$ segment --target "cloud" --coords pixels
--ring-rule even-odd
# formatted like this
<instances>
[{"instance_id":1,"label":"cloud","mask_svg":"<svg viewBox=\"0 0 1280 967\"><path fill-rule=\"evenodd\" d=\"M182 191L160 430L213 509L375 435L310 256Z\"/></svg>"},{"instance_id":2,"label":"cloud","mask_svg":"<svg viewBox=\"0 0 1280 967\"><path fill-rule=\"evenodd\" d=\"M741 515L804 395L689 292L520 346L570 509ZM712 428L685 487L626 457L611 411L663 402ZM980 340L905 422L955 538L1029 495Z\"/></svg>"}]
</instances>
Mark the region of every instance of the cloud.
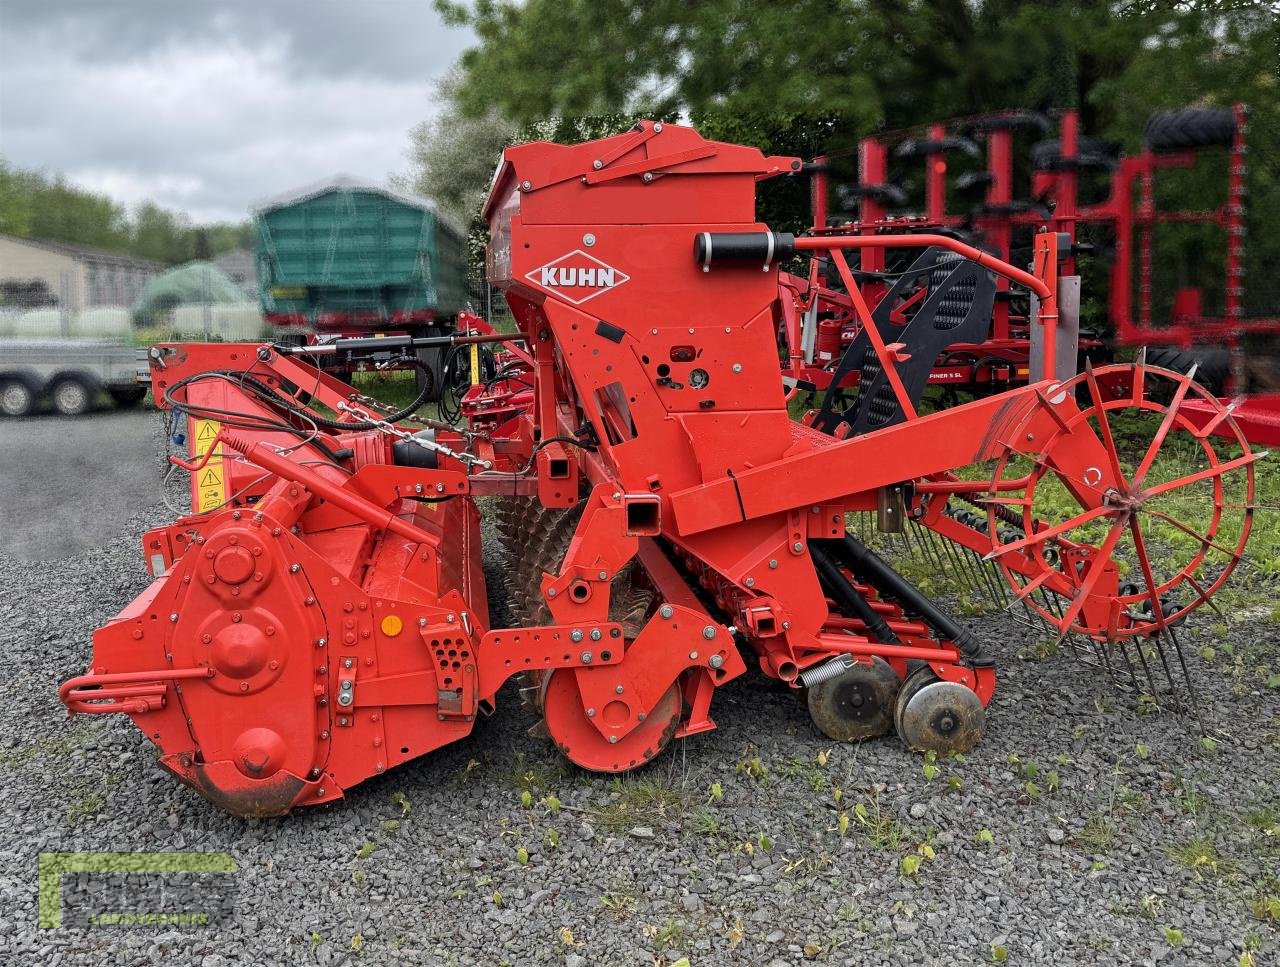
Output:
<instances>
[{"instance_id":1,"label":"cloud","mask_svg":"<svg viewBox=\"0 0 1280 967\"><path fill-rule=\"evenodd\" d=\"M250 202L343 170L378 181L406 166L407 129L435 113L434 82L473 38L466 32L445 29L426 0L228 2L203 5L133 0L102 2L4 0L0 7L0 152L13 164L50 170L129 205L148 199L188 213L196 221L244 218Z\"/></svg>"}]
</instances>

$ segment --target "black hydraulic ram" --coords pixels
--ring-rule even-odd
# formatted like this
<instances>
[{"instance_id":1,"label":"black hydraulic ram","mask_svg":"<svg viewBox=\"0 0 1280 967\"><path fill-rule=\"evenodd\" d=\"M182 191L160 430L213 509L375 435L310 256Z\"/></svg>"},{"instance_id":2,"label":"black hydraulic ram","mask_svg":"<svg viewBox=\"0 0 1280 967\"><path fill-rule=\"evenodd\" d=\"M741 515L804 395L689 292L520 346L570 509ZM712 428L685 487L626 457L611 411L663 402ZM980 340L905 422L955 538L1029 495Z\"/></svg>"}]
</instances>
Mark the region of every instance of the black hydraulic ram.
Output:
<instances>
[{"instance_id":1,"label":"black hydraulic ram","mask_svg":"<svg viewBox=\"0 0 1280 967\"><path fill-rule=\"evenodd\" d=\"M832 559L812 542L809 549L821 582L847 617L860 619L876 639L882 643L901 644L900 640L881 616L847 580Z\"/></svg>"},{"instance_id":2,"label":"black hydraulic ram","mask_svg":"<svg viewBox=\"0 0 1280 967\"><path fill-rule=\"evenodd\" d=\"M951 641L974 666L991 667L996 663L986 653L982 645L970 632L963 628L853 535L847 535L842 539L820 541L857 576L883 593L895 599L908 611L916 614L945 640Z\"/></svg>"}]
</instances>

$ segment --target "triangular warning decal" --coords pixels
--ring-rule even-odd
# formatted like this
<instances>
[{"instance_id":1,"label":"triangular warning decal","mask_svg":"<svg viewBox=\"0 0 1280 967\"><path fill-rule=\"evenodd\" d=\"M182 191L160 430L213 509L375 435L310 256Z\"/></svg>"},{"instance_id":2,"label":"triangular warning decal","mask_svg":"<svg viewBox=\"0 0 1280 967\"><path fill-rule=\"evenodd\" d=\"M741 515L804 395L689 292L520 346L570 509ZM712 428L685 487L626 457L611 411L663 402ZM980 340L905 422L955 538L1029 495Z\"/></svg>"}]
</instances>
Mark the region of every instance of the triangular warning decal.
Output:
<instances>
[{"instance_id":1,"label":"triangular warning decal","mask_svg":"<svg viewBox=\"0 0 1280 967\"><path fill-rule=\"evenodd\" d=\"M205 488L220 487L222 484L222 478L220 473L215 469L211 467L205 469L200 478L199 483L200 488Z\"/></svg>"},{"instance_id":2,"label":"triangular warning decal","mask_svg":"<svg viewBox=\"0 0 1280 967\"><path fill-rule=\"evenodd\" d=\"M212 421L202 421L202 422L197 434L197 440L201 442L213 439L217 434L216 424Z\"/></svg>"}]
</instances>

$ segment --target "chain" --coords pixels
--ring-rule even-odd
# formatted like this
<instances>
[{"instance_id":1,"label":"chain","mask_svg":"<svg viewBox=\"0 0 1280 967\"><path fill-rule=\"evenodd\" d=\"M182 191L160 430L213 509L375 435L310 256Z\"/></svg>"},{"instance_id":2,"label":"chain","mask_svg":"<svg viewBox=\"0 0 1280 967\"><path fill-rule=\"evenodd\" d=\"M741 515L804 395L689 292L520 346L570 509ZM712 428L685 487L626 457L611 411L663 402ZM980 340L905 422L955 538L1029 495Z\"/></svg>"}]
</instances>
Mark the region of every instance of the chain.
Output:
<instances>
[{"instance_id":1,"label":"chain","mask_svg":"<svg viewBox=\"0 0 1280 967\"><path fill-rule=\"evenodd\" d=\"M362 422L370 423L378 430L386 434L414 444L430 451L455 459L469 466L474 465L484 470L492 469L492 462L478 457L468 452L458 452L433 440L424 439L400 429L390 422L374 416L366 410L339 400L337 408L352 415Z\"/></svg>"}]
</instances>

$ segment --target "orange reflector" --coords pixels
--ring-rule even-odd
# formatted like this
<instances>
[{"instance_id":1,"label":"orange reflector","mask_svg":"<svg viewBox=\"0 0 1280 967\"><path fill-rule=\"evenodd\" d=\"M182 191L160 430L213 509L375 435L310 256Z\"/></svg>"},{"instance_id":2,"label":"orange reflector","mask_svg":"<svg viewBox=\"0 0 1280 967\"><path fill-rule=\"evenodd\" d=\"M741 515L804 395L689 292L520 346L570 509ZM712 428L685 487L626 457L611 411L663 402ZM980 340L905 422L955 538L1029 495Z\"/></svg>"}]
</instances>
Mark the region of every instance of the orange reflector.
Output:
<instances>
[{"instance_id":1,"label":"orange reflector","mask_svg":"<svg viewBox=\"0 0 1280 967\"><path fill-rule=\"evenodd\" d=\"M403 621L398 615L386 615L382 620L381 625L382 632L387 636L394 637L400 634L403 629Z\"/></svg>"}]
</instances>

